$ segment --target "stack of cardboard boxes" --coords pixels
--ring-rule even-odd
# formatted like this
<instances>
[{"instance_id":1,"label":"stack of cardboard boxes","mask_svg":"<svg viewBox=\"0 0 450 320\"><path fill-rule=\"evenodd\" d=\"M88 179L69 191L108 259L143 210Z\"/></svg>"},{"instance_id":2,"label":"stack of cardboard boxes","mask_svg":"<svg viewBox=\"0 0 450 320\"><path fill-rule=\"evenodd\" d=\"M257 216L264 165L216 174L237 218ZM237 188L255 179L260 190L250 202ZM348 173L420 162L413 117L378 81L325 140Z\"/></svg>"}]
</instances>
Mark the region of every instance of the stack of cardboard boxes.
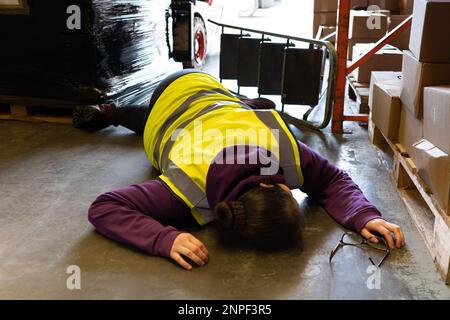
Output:
<instances>
[{"instance_id":1,"label":"stack of cardboard boxes","mask_svg":"<svg viewBox=\"0 0 450 320\"><path fill-rule=\"evenodd\" d=\"M372 43L376 42L381 38L387 33L388 23L388 16L384 14L378 12L361 10L350 10L349 33L349 42L348 46L349 50L348 54L348 58L352 60L354 46L357 44L368 43Z\"/></svg>"},{"instance_id":2,"label":"stack of cardboard boxes","mask_svg":"<svg viewBox=\"0 0 450 320\"><path fill-rule=\"evenodd\" d=\"M408 28L408 29L404 31L395 39L390 44L398 48L399 49L404 50L408 49L409 42L410 38L411 28ZM390 17L390 21L388 29L388 33L395 29L398 25L406 19L410 15L391 15Z\"/></svg>"},{"instance_id":3,"label":"stack of cardboard boxes","mask_svg":"<svg viewBox=\"0 0 450 320\"><path fill-rule=\"evenodd\" d=\"M311 37L316 37L320 26L325 26L336 27L337 21L337 16L338 0L306 0L305 6L307 6L309 21L311 20L311 33L308 35Z\"/></svg>"},{"instance_id":4,"label":"stack of cardboard boxes","mask_svg":"<svg viewBox=\"0 0 450 320\"><path fill-rule=\"evenodd\" d=\"M408 10L412 13L412 8L408 9L413 0L409 1L391 0L366 0L367 10L351 10L350 14L348 58L354 61L358 59L360 55L369 49L380 39L385 36L387 32L391 31L395 28L408 17ZM403 32L390 45L385 47L353 73L356 82L363 83L368 83L370 80L370 75L371 71L400 71L402 67L402 54L401 50L408 49L410 36L410 27Z\"/></svg>"},{"instance_id":5,"label":"stack of cardboard boxes","mask_svg":"<svg viewBox=\"0 0 450 320\"><path fill-rule=\"evenodd\" d=\"M450 0L415 0L409 50L404 51L402 71L402 81L398 82L398 73L385 73L380 81L380 73L372 72L371 85L373 94L371 98L372 120L387 138L393 141L399 141L411 158L416 166L421 177L426 183L440 205L445 211L449 211L450 166L450 43L447 36L450 32Z\"/></svg>"},{"instance_id":6,"label":"stack of cardboard boxes","mask_svg":"<svg viewBox=\"0 0 450 320\"><path fill-rule=\"evenodd\" d=\"M402 82L402 77L401 72L388 72L381 71L377 72L372 72L371 76L369 102L369 106L371 110L371 116L372 120L382 132L386 138L392 141L398 141L399 127L401 111L401 105L400 98Z\"/></svg>"},{"instance_id":7,"label":"stack of cardboard boxes","mask_svg":"<svg viewBox=\"0 0 450 320\"><path fill-rule=\"evenodd\" d=\"M368 5L371 6L376 6L382 9L382 10L386 10L394 12L398 12L399 10L399 0L368 0Z\"/></svg>"},{"instance_id":8,"label":"stack of cardboard boxes","mask_svg":"<svg viewBox=\"0 0 450 320\"><path fill-rule=\"evenodd\" d=\"M306 10L308 13L308 21L311 21L311 32L309 32L309 37L316 37L320 26L325 26L335 28L337 24L338 0L304 0L306 8ZM382 0L378 1L360 0L351 0L351 8L359 8L364 9L368 7L370 1L382 8L386 8L385 2L389 3L394 2L396 3L400 0ZM372 42L374 38L370 38L370 42Z\"/></svg>"},{"instance_id":9,"label":"stack of cardboard boxes","mask_svg":"<svg viewBox=\"0 0 450 320\"><path fill-rule=\"evenodd\" d=\"M376 71L401 71L402 67L403 52L400 50L392 46L386 46L380 50L373 56L353 72L353 75L356 82L361 83L370 83L371 76L371 72ZM366 51L372 47L372 44L358 44L354 46L354 51L353 56L355 60Z\"/></svg>"},{"instance_id":10,"label":"stack of cardboard boxes","mask_svg":"<svg viewBox=\"0 0 450 320\"><path fill-rule=\"evenodd\" d=\"M396 27L410 15L411 15L413 10L412 5L415 0L368 0L366 1L358 1L359 6L355 8L365 8L369 11L352 10L350 14L349 46L348 53L348 59L353 59L353 48L356 44L363 43L374 43L384 36L388 32L392 31ZM403 50L408 48L410 33L410 29L407 29L395 40L391 44L399 49ZM368 29L373 27L376 22L378 25L376 29Z\"/></svg>"},{"instance_id":11,"label":"stack of cardboard boxes","mask_svg":"<svg viewBox=\"0 0 450 320\"><path fill-rule=\"evenodd\" d=\"M394 28L412 13L414 0L351 0L351 8L357 10L352 10L350 18L349 51L348 59L352 59L352 54L353 46L358 43L371 43L375 42ZM327 27L326 30L331 32L336 30L338 5L338 0L306 0L305 5L307 9L309 22L311 29L308 36L313 37L317 37L320 26ZM407 49L409 38L409 31L403 33L401 37L392 44L399 49ZM367 20L372 19L377 17L380 19L380 28L370 30L367 26ZM327 35L327 33L319 35L322 37Z\"/></svg>"},{"instance_id":12,"label":"stack of cardboard boxes","mask_svg":"<svg viewBox=\"0 0 450 320\"><path fill-rule=\"evenodd\" d=\"M398 1L399 13L401 15L411 15L413 12L414 0L400 0Z\"/></svg>"}]
</instances>

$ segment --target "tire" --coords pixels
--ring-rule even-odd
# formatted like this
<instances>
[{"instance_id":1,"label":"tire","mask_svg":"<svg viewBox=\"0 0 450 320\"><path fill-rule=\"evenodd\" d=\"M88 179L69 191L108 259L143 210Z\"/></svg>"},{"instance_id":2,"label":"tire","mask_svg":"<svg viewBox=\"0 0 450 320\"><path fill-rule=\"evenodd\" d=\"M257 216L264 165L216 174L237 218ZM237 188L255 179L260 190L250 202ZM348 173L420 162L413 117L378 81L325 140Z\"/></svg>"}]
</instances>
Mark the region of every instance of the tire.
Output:
<instances>
[{"instance_id":1,"label":"tire","mask_svg":"<svg viewBox=\"0 0 450 320\"><path fill-rule=\"evenodd\" d=\"M259 0L239 0L239 16L242 17L249 17L251 16L258 10L259 6Z\"/></svg>"},{"instance_id":2,"label":"tire","mask_svg":"<svg viewBox=\"0 0 450 320\"><path fill-rule=\"evenodd\" d=\"M183 62L183 68L189 68L202 69L204 65L206 60L207 50L207 32L205 24L202 18L198 16L194 17L193 35L194 39L193 44L194 44L193 53L194 56L192 60Z\"/></svg>"}]
</instances>

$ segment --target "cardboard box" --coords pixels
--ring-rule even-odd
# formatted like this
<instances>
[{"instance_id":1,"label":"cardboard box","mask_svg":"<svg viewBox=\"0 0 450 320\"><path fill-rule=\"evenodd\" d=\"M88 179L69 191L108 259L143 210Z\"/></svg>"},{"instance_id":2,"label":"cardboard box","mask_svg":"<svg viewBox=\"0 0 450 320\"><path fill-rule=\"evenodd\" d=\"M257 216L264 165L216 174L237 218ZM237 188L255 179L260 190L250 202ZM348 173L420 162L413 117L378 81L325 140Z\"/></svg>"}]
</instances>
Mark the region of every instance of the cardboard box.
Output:
<instances>
[{"instance_id":1,"label":"cardboard box","mask_svg":"<svg viewBox=\"0 0 450 320\"><path fill-rule=\"evenodd\" d=\"M446 0L416 0L414 6L414 16L411 29L411 36L409 46L410 51L422 62L435 63L450 63L450 1Z\"/></svg>"},{"instance_id":2,"label":"cardboard box","mask_svg":"<svg viewBox=\"0 0 450 320\"><path fill-rule=\"evenodd\" d=\"M384 71L373 71L371 74L370 84L369 89L369 97L368 104L370 108L372 108L373 102L373 88L376 83L384 84L399 87L400 91L401 90L402 82L402 73L400 72Z\"/></svg>"},{"instance_id":3,"label":"cardboard box","mask_svg":"<svg viewBox=\"0 0 450 320\"><path fill-rule=\"evenodd\" d=\"M413 159L415 164L418 169L418 173L432 191L432 193L446 213L449 207L450 174L449 155L438 148L428 141L424 139L414 144L416 158Z\"/></svg>"},{"instance_id":4,"label":"cardboard box","mask_svg":"<svg viewBox=\"0 0 450 320\"><path fill-rule=\"evenodd\" d=\"M365 38L362 38L358 39L349 39L348 42L348 60L352 60L353 58L353 52L355 45L360 44L370 44L368 43L374 44L375 39Z\"/></svg>"},{"instance_id":5,"label":"cardboard box","mask_svg":"<svg viewBox=\"0 0 450 320\"><path fill-rule=\"evenodd\" d=\"M376 42L371 42L373 43L359 43L355 44L353 53L352 60L354 60L365 52L371 49L375 43ZM390 50L396 52L401 51L396 48L395 47L388 44L378 51L386 51Z\"/></svg>"},{"instance_id":6,"label":"cardboard box","mask_svg":"<svg viewBox=\"0 0 450 320\"><path fill-rule=\"evenodd\" d=\"M370 10L370 6L376 6L383 10L396 11L400 10L399 9L399 5L398 0L369 0L368 2L369 8Z\"/></svg>"},{"instance_id":7,"label":"cardboard box","mask_svg":"<svg viewBox=\"0 0 450 320\"><path fill-rule=\"evenodd\" d=\"M386 34L387 30L388 16L381 14L372 12L355 10L351 10L350 12L349 39L358 38L370 38L376 40L380 39Z\"/></svg>"},{"instance_id":8,"label":"cardboard box","mask_svg":"<svg viewBox=\"0 0 450 320\"><path fill-rule=\"evenodd\" d=\"M334 26L319 26L319 28L318 32L316 36L316 39L322 39L331 34L335 32L336 32L337 28ZM334 36L330 38L327 40L335 44L336 39L336 36Z\"/></svg>"},{"instance_id":9,"label":"cardboard box","mask_svg":"<svg viewBox=\"0 0 450 320\"><path fill-rule=\"evenodd\" d=\"M337 12L338 8L338 0L302 0L302 2L305 2L304 6L306 7L309 12Z\"/></svg>"},{"instance_id":10,"label":"cardboard box","mask_svg":"<svg viewBox=\"0 0 450 320\"><path fill-rule=\"evenodd\" d=\"M384 15L388 17L389 18L391 14L391 11L387 10L382 10L380 9L376 10L370 9L371 7L369 7L368 8L368 12L372 13L376 13ZM376 7L372 7L373 8L374 8Z\"/></svg>"},{"instance_id":11,"label":"cardboard box","mask_svg":"<svg viewBox=\"0 0 450 320\"><path fill-rule=\"evenodd\" d=\"M385 47L379 51L367 61L354 71L353 74L357 82L362 83L370 83L371 71L400 71L402 67L402 60L403 52L393 47ZM369 47L370 49L371 44L359 44L354 47L353 61L355 61L360 54L364 53Z\"/></svg>"},{"instance_id":12,"label":"cardboard box","mask_svg":"<svg viewBox=\"0 0 450 320\"><path fill-rule=\"evenodd\" d=\"M411 15L413 12L414 0L400 0L398 1L399 9L399 13L402 15Z\"/></svg>"},{"instance_id":13,"label":"cardboard box","mask_svg":"<svg viewBox=\"0 0 450 320\"><path fill-rule=\"evenodd\" d=\"M393 85L379 83L375 83L373 89L373 101L371 109L372 113L372 120L380 130L384 136L392 141L398 141L399 127L400 123L401 105L400 97L401 87Z\"/></svg>"},{"instance_id":14,"label":"cardboard box","mask_svg":"<svg viewBox=\"0 0 450 320\"><path fill-rule=\"evenodd\" d=\"M325 26L332 26L336 27L337 23L337 12L322 12L320 13L311 13L312 19L312 26L313 28L311 36L314 37L316 36L320 26L322 25Z\"/></svg>"},{"instance_id":15,"label":"cardboard box","mask_svg":"<svg viewBox=\"0 0 450 320\"><path fill-rule=\"evenodd\" d=\"M412 12L410 12L407 10L400 8L398 12L399 15L412 15Z\"/></svg>"},{"instance_id":16,"label":"cardboard box","mask_svg":"<svg viewBox=\"0 0 450 320\"><path fill-rule=\"evenodd\" d=\"M396 47L402 50L407 50L409 46L410 37L411 31L411 27L410 27L405 30L394 40L390 43L391 45ZM408 15L391 15L389 24L388 28L388 32L392 31L394 29L407 18L408 18Z\"/></svg>"},{"instance_id":17,"label":"cardboard box","mask_svg":"<svg viewBox=\"0 0 450 320\"><path fill-rule=\"evenodd\" d=\"M400 143L405 149L411 158L415 159L416 155L415 156L416 150L412 145L423 138L423 121L415 117L413 113L411 113L409 109L405 107L402 102L402 109L400 117L400 122L399 133L398 138Z\"/></svg>"},{"instance_id":18,"label":"cardboard box","mask_svg":"<svg viewBox=\"0 0 450 320\"><path fill-rule=\"evenodd\" d=\"M367 8L368 4L368 0L351 0L351 7L352 9L357 8Z\"/></svg>"},{"instance_id":19,"label":"cardboard box","mask_svg":"<svg viewBox=\"0 0 450 320\"><path fill-rule=\"evenodd\" d=\"M402 102L408 107L410 111L414 113L417 118L422 119L423 117L423 87L443 85L450 83L450 64L435 64L419 62L410 51L404 51L402 73L403 71L403 85L401 97Z\"/></svg>"},{"instance_id":20,"label":"cardboard box","mask_svg":"<svg viewBox=\"0 0 450 320\"><path fill-rule=\"evenodd\" d=\"M450 154L450 85L445 86L429 87L424 88L424 137L445 153Z\"/></svg>"}]
</instances>

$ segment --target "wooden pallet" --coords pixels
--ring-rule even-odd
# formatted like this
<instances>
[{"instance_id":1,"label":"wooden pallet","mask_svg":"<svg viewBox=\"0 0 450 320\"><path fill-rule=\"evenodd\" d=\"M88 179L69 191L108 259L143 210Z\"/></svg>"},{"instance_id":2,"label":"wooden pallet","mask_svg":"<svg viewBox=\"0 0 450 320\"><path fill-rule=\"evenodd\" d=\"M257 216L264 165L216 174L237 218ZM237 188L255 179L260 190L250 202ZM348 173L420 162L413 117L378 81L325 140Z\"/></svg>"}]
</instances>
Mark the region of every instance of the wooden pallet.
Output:
<instances>
[{"instance_id":1,"label":"wooden pallet","mask_svg":"<svg viewBox=\"0 0 450 320\"><path fill-rule=\"evenodd\" d=\"M387 139L383 135L373 122L369 120L368 131L371 142L381 150L389 150L392 157L393 165L391 170L391 176L398 189L398 192L415 224L423 238L429 251L431 254L440 273L447 284L450 284L450 217L447 211L442 209L426 184L419 176L415 165L402 146Z\"/></svg>"},{"instance_id":2,"label":"wooden pallet","mask_svg":"<svg viewBox=\"0 0 450 320\"><path fill-rule=\"evenodd\" d=\"M369 99L369 84L356 82L355 78L351 74L347 76L348 83L349 85L350 97L352 97L352 94L355 99L359 109L359 113L364 114L368 114L370 111L368 103Z\"/></svg>"},{"instance_id":3,"label":"wooden pallet","mask_svg":"<svg viewBox=\"0 0 450 320\"><path fill-rule=\"evenodd\" d=\"M29 98L9 96L4 96L0 95L0 120L15 120L33 122L42 122L64 124L72 124L72 115L71 108L77 104L74 102L67 102L63 101Z\"/></svg>"}]
</instances>

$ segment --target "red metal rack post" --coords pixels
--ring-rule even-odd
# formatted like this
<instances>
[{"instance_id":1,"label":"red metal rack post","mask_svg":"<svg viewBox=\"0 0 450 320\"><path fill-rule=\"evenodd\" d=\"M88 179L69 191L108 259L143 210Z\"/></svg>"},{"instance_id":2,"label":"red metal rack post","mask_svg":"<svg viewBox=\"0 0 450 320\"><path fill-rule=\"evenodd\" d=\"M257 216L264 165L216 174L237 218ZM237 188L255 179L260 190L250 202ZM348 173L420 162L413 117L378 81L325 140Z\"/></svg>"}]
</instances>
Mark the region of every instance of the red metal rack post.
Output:
<instances>
[{"instance_id":1,"label":"red metal rack post","mask_svg":"<svg viewBox=\"0 0 450 320\"><path fill-rule=\"evenodd\" d=\"M332 129L332 133L343 133L343 122L345 98L346 78L347 61L348 41L349 20L351 0L340 0L339 2L337 32L337 69L335 91L334 104L333 108Z\"/></svg>"},{"instance_id":2,"label":"red metal rack post","mask_svg":"<svg viewBox=\"0 0 450 320\"><path fill-rule=\"evenodd\" d=\"M408 17L399 25L376 43L370 50L365 53L356 61L347 68L348 35L351 0L339 0L339 7L337 37L337 56L338 54L336 81L334 103L333 109L332 128L332 133L343 133L343 121L349 121L368 122L368 114L362 114L344 115L346 79L347 75L369 59L378 51L397 37L412 24L412 16Z\"/></svg>"}]
</instances>

